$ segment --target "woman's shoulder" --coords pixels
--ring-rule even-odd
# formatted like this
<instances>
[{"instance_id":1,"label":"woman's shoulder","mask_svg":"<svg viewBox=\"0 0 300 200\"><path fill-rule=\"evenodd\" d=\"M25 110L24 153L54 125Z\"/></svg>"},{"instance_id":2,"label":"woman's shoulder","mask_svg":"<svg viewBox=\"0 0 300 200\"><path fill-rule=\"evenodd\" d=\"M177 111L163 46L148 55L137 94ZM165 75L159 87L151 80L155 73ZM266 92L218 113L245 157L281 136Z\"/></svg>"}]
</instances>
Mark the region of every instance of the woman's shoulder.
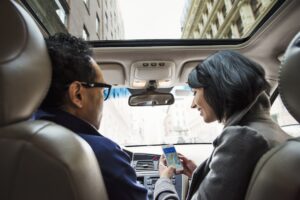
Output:
<instances>
[{"instance_id":1,"label":"woman's shoulder","mask_svg":"<svg viewBox=\"0 0 300 200\"><path fill-rule=\"evenodd\" d=\"M262 135L258 133L258 131L248 126L229 126L225 128L224 128L221 134L217 137L213 143L215 147L221 145L231 145L238 144L248 146L269 146L267 141Z\"/></svg>"}]
</instances>

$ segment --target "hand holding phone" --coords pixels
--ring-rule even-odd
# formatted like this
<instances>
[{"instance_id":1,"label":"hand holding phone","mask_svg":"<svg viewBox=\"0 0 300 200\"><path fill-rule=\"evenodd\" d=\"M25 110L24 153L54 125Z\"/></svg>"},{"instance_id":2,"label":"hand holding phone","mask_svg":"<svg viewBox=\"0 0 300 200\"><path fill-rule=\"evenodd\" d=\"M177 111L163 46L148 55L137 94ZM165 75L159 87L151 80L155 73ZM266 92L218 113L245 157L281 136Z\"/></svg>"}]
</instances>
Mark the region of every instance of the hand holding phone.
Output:
<instances>
[{"instance_id":1,"label":"hand holding phone","mask_svg":"<svg viewBox=\"0 0 300 200\"><path fill-rule=\"evenodd\" d=\"M179 153L178 152L178 156L181 161L184 171L183 169L183 174L184 174L190 178L192 177L192 175L196 169L197 167L197 166L194 161L193 161L189 159L183 155Z\"/></svg>"},{"instance_id":2,"label":"hand holding phone","mask_svg":"<svg viewBox=\"0 0 300 200\"><path fill-rule=\"evenodd\" d=\"M179 172L183 170L183 167L180 161L175 148L174 145L170 144L171 145L163 145L162 147L167 163L168 166L173 166L176 170L176 172Z\"/></svg>"}]
</instances>

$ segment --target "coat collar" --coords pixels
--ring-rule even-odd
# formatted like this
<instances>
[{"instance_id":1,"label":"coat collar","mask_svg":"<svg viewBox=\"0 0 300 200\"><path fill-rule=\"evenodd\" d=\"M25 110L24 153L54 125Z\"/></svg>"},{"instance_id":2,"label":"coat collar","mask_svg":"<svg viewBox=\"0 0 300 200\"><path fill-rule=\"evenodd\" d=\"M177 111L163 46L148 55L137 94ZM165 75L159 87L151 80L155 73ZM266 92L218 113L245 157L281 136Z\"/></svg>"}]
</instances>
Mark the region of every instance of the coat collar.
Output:
<instances>
[{"instance_id":1,"label":"coat collar","mask_svg":"<svg viewBox=\"0 0 300 200\"><path fill-rule=\"evenodd\" d=\"M35 114L35 119L38 119L51 121L67 128L71 130L76 133L94 135L101 135L98 131L97 129L87 122L69 113L59 109L39 109Z\"/></svg>"},{"instance_id":2,"label":"coat collar","mask_svg":"<svg viewBox=\"0 0 300 200\"><path fill-rule=\"evenodd\" d=\"M252 103L244 109L235 113L230 117L229 118L225 124L223 129L225 129L229 126L241 125L245 122L257 121L263 119L270 119L270 113L269 113L271 105L270 104L269 98L266 92L262 91L264 92L260 93ZM222 134L221 134L213 141L213 145L214 147L218 146L219 140Z\"/></svg>"},{"instance_id":3,"label":"coat collar","mask_svg":"<svg viewBox=\"0 0 300 200\"><path fill-rule=\"evenodd\" d=\"M236 125L238 125L240 122L246 120L244 119L249 119L255 117L255 118L262 117L262 116L266 117L269 115L269 111L271 106L270 103L269 98L265 91L261 92L252 103L244 109L235 113L225 122L224 127L225 128L229 126Z\"/></svg>"}]
</instances>

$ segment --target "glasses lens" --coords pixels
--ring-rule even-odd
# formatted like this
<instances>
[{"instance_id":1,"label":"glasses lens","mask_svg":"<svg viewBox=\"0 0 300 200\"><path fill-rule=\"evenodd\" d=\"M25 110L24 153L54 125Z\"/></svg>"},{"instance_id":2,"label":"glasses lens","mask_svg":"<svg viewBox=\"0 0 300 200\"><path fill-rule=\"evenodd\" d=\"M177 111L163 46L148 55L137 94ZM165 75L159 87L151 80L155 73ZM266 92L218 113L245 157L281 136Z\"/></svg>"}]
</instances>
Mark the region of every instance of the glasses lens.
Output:
<instances>
[{"instance_id":1,"label":"glasses lens","mask_svg":"<svg viewBox=\"0 0 300 200\"><path fill-rule=\"evenodd\" d=\"M109 94L109 88L104 88L104 93L103 91L104 99L105 100L108 98Z\"/></svg>"}]
</instances>

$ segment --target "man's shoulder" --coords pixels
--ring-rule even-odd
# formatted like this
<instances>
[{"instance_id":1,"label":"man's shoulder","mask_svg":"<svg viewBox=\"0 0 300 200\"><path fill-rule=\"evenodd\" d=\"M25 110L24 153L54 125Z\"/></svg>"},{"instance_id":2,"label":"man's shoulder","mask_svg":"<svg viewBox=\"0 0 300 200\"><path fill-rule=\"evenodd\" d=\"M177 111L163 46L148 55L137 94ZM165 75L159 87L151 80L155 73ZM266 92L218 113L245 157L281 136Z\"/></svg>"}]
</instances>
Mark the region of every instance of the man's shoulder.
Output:
<instances>
[{"instance_id":1,"label":"man's shoulder","mask_svg":"<svg viewBox=\"0 0 300 200\"><path fill-rule=\"evenodd\" d=\"M81 134L77 134L80 136L85 140L86 140L93 150L96 156L96 157L101 165L102 170L104 170L104 174L108 174L113 177L116 178L120 177L123 172L126 173L130 170L130 174L133 173L132 169L130 165L130 158L128 154L122 150L120 146L108 138L105 137L100 135L96 136L96 135ZM118 169L117 171L115 170Z\"/></svg>"},{"instance_id":2,"label":"man's shoulder","mask_svg":"<svg viewBox=\"0 0 300 200\"><path fill-rule=\"evenodd\" d=\"M116 143L108 138L104 136L99 134L100 135L96 135L84 134L78 133L78 135L82 137L82 138L88 142L93 149L95 148L99 148L103 150L113 151L117 151L121 150L120 146Z\"/></svg>"}]
</instances>

